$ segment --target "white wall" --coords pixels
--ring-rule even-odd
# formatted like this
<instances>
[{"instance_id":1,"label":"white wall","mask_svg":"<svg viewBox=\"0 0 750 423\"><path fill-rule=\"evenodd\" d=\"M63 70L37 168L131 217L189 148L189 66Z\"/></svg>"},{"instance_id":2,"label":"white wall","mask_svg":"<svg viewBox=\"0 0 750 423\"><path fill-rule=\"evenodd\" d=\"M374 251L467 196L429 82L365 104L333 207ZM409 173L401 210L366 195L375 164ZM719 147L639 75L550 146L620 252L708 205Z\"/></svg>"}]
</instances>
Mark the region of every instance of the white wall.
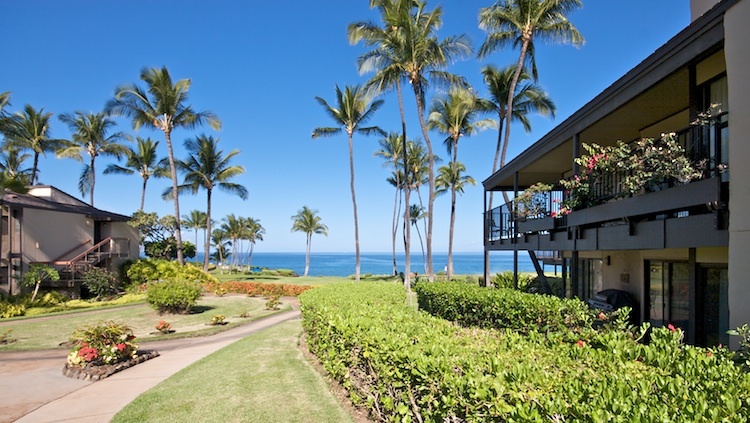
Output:
<instances>
[{"instance_id":1,"label":"white wall","mask_svg":"<svg viewBox=\"0 0 750 423\"><path fill-rule=\"evenodd\" d=\"M750 90L750 51L747 44L750 39L750 26L747 21L750 16L750 1L745 0L737 3L726 12L724 21L725 35L725 54L726 58L730 106L729 117L730 148L729 163L731 188L729 206L730 213L729 230L729 287L730 329L750 322L750 212L750 167L748 163L750 159Z\"/></svg>"},{"instance_id":2,"label":"white wall","mask_svg":"<svg viewBox=\"0 0 750 423\"><path fill-rule=\"evenodd\" d=\"M64 213L26 208L23 212L23 236L22 240L23 256L22 260L26 263L31 262L55 260L85 242L93 240L93 222L82 215L69 213Z\"/></svg>"}]
</instances>

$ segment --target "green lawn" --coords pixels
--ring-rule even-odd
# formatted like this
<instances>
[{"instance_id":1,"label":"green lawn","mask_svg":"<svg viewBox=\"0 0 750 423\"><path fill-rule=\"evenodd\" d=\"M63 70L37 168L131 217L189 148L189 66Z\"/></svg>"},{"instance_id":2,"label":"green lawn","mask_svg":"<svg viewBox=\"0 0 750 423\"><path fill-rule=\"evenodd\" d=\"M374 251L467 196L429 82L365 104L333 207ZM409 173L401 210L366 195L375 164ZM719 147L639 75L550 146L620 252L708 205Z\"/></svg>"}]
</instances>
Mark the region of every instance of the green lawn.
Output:
<instances>
[{"instance_id":1,"label":"green lawn","mask_svg":"<svg viewBox=\"0 0 750 423\"><path fill-rule=\"evenodd\" d=\"M237 422L352 422L351 418L331 393L325 381L305 360L298 347L301 325L299 319L280 324L247 337L193 364L140 396L115 416L112 422L173 422L178 421Z\"/></svg>"},{"instance_id":2,"label":"green lawn","mask_svg":"<svg viewBox=\"0 0 750 423\"><path fill-rule=\"evenodd\" d=\"M201 298L191 314L181 315L160 315L147 304L140 304L128 307L113 308L90 313L80 313L60 315L46 318L20 320L0 326L0 333L12 328L12 336L17 341L0 346L0 351L15 351L49 349L59 348L59 344L68 340L73 331L80 327L104 320L112 320L123 323L131 327L140 342L151 340L190 336L206 335L228 329L277 312L265 310L266 300L239 295L229 295L224 297L205 296ZM168 335L159 334L153 327L161 320L171 323L175 333ZM223 326L208 326L212 315L225 315L228 324ZM291 306L282 304L282 310L288 310ZM244 313L248 313L250 317L238 317Z\"/></svg>"}]
</instances>

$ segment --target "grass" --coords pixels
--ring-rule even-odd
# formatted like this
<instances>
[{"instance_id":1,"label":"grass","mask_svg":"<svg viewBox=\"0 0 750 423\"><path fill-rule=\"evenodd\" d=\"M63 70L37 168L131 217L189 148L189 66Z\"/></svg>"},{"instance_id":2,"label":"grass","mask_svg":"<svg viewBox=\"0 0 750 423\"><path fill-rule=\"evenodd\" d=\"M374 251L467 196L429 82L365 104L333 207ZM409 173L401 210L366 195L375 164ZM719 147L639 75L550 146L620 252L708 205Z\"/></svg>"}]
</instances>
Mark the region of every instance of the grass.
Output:
<instances>
[{"instance_id":1,"label":"grass","mask_svg":"<svg viewBox=\"0 0 750 423\"><path fill-rule=\"evenodd\" d=\"M298 347L301 325L300 320L293 320L275 326L247 337L191 365L140 396L128 405L114 417L113 422L167 422L199 420L209 422L352 422L351 418L330 391L325 381L304 358Z\"/></svg>"},{"instance_id":2,"label":"grass","mask_svg":"<svg viewBox=\"0 0 750 423\"><path fill-rule=\"evenodd\" d=\"M17 341L0 346L0 351L23 351L61 348L59 344L67 341L75 329L103 320L112 320L123 323L132 328L139 342L194 336L203 336L222 331L277 312L264 309L266 300L237 295L221 297L202 297L191 314L181 315L160 315L146 303L133 306L98 310L94 313L82 313L57 315L53 318L45 318L21 320L0 326L0 330L5 331L12 328L12 336ZM172 323L173 334L165 335L158 333L154 327L160 319ZM227 325L219 326L206 326L212 316L219 314L226 316ZM244 318L238 316L243 313L248 313L250 317ZM287 305L282 307L282 311L291 308Z\"/></svg>"}]
</instances>

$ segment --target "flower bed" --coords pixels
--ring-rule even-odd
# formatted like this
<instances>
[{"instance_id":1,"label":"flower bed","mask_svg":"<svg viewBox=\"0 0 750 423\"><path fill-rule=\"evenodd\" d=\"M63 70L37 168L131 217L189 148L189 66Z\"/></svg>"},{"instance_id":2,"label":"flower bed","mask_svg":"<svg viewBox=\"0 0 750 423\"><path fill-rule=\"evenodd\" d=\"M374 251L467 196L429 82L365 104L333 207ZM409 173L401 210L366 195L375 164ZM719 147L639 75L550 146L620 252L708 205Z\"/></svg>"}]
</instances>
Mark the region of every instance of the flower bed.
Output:
<instances>
[{"instance_id":1,"label":"flower bed","mask_svg":"<svg viewBox=\"0 0 750 423\"><path fill-rule=\"evenodd\" d=\"M744 422L750 419L750 377L730 360L732 354L723 349L707 349L680 345L682 333L665 328L654 328L650 345L637 342L641 334L623 330L619 325L603 331L558 331L545 334L532 330L525 333L460 327L448 321L412 309L405 304L403 287L392 284L349 283L329 285L304 293L301 297L304 327L310 349L321 361L327 372L347 389L354 403L367 410L375 421L445 421L644 421L729 421Z\"/></svg>"},{"instance_id":2,"label":"flower bed","mask_svg":"<svg viewBox=\"0 0 750 423\"><path fill-rule=\"evenodd\" d=\"M113 364L108 364L98 365L90 363L83 367L79 365L72 365L67 362L63 368L63 375L72 378L84 380L97 381L103 379L123 370L144 362L150 359L158 357L160 354L156 351L142 350L137 352L135 356L130 359Z\"/></svg>"},{"instance_id":3,"label":"flower bed","mask_svg":"<svg viewBox=\"0 0 750 423\"><path fill-rule=\"evenodd\" d=\"M204 284L205 291L227 293L239 293L246 294L250 296L298 296L302 293L315 287L308 285L280 284L271 283L249 282L232 281L228 282L211 282Z\"/></svg>"}]
</instances>

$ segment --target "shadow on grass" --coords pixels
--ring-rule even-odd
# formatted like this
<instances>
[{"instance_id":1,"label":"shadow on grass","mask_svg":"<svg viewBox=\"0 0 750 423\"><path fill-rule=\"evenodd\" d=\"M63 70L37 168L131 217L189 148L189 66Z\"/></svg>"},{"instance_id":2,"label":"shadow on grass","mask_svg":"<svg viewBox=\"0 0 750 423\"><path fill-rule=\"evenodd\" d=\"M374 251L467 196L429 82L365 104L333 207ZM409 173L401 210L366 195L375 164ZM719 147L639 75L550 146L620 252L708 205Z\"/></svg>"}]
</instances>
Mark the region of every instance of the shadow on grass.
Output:
<instances>
[{"instance_id":1,"label":"shadow on grass","mask_svg":"<svg viewBox=\"0 0 750 423\"><path fill-rule=\"evenodd\" d=\"M197 305L192 307L191 307L189 315L190 314L199 314L215 309L215 307L211 306L201 305Z\"/></svg>"}]
</instances>

